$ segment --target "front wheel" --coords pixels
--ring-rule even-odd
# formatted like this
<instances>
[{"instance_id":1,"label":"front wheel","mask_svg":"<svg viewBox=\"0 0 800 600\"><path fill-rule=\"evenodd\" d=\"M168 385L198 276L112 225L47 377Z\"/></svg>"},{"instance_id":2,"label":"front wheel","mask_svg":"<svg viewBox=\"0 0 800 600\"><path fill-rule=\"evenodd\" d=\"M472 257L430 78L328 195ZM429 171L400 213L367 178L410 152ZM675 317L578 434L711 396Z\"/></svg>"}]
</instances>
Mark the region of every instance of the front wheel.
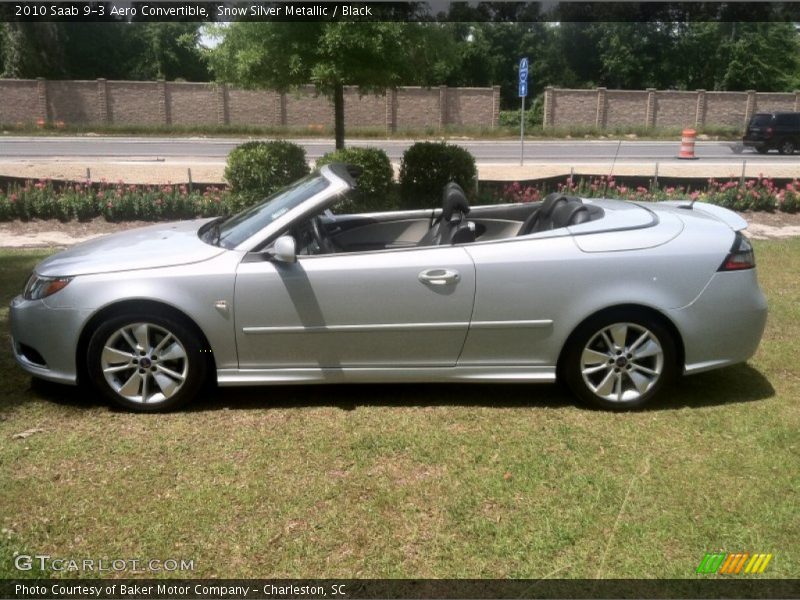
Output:
<instances>
[{"instance_id":1,"label":"front wheel","mask_svg":"<svg viewBox=\"0 0 800 600\"><path fill-rule=\"evenodd\" d=\"M609 314L592 320L582 326L573 337L564 357L563 372L566 382L572 391L583 401L603 409L624 410L641 407L655 396L664 385L676 375L676 355L675 344L670 332L655 319L642 315Z\"/></svg>"},{"instance_id":2,"label":"front wheel","mask_svg":"<svg viewBox=\"0 0 800 600\"><path fill-rule=\"evenodd\" d=\"M101 325L93 334L88 345L87 366L90 381L96 389L116 404L131 410L143 412L155 412L173 409L187 402L197 394L206 379L207 363L197 336L179 321L163 316L139 314L130 314L113 318Z\"/></svg>"}]
</instances>

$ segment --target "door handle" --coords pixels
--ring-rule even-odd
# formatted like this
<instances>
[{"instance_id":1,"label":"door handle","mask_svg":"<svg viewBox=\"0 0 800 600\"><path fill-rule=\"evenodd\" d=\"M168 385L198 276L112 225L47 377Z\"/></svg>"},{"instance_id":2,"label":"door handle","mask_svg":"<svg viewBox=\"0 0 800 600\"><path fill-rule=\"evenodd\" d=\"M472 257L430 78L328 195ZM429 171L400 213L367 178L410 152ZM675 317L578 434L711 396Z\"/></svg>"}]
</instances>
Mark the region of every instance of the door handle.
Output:
<instances>
[{"instance_id":1,"label":"door handle","mask_svg":"<svg viewBox=\"0 0 800 600\"><path fill-rule=\"evenodd\" d=\"M460 278L458 271L441 268L436 268L434 269L430 269L420 272L418 278L421 282L434 285L445 285L458 282Z\"/></svg>"}]
</instances>

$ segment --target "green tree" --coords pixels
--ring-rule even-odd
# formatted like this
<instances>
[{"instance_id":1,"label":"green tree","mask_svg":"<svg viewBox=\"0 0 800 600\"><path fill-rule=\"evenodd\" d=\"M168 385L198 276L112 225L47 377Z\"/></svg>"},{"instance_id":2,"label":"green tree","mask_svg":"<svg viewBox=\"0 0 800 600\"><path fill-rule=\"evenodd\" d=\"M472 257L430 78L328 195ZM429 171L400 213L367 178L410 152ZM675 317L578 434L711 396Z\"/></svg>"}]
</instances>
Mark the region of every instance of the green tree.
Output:
<instances>
[{"instance_id":1,"label":"green tree","mask_svg":"<svg viewBox=\"0 0 800 600\"><path fill-rule=\"evenodd\" d=\"M283 91L312 82L319 92L333 99L336 149L344 148L344 85L356 85L361 93L376 93L420 78L420 74L428 74L445 71L436 42L442 42L441 27L435 24L388 22L311 22L289 23L259 22L237 22L211 30L223 40L217 47L209 51L210 64L216 79L249 87L266 87Z\"/></svg>"},{"instance_id":2,"label":"green tree","mask_svg":"<svg viewBox=\"0 0 800 600\"><path fill-rule=\"evenodd\" d=\"M39 77L73 79L91 79L101 77L109 79L184 79L192 81L208 81L209 74L199 45L200 23L158 23L132 22L104 23L10 23L1 24L0 35L2 50L0 57L0 74L5 77L28 78Z\"/></svg>"},{"instance_id":3,"label":"green tree","mask_svg":"<svg viewBox=\"0 0 800 600\"><path fill-rule=\"evenodd\" d=\"M800 53L800 41L792 23L737 23L726 45L729 60L721 77L721 89L736 90L754 89L768 91L790 91L797 78Z\"/></svg>"},{"instance_id":4,"label":"green tree","mask_svg":"<svg viewBox=\"0 0 800 600\"><path fill-rule=\"evenodd\" d=\"M12 78L24 78L47 77L55 78L68 76L63 55L64 23L10 22L5 24L3 32L3 61L0 76Z\"/></svg>"}]
</instances>

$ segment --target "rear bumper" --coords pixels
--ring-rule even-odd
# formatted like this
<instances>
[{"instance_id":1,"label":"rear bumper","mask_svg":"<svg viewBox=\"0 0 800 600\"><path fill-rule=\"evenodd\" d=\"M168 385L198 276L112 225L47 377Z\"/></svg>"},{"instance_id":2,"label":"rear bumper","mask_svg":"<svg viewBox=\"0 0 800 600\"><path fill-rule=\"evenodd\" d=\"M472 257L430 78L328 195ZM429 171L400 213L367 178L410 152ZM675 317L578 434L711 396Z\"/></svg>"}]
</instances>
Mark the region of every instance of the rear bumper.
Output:
<instances>
[{"instance_id":1,"label":"rear bumper","mask_svg":"<svg viewBox=\"0 0 800 600\"><path fill-rule=\"evenodd\" d=\"M743 138L743 147L762 148L773 148L773 140L761 139L753 139Z\"/></svg>"},{"instance_id":2,"label":"rear bumper","mask_svg":"<svg viewBox=\"0 0 800 600\"><path fill-rule=\"evenodd\" d=\"M688 306L667 312L669 316L678 328L684 341L685 357L684 373L690 374L744 362L756 352L765 328L767 316L767 302L757 283L756 269L750 269L745 271L716 273L701 294Z\"/></svg>"}]
</instances>

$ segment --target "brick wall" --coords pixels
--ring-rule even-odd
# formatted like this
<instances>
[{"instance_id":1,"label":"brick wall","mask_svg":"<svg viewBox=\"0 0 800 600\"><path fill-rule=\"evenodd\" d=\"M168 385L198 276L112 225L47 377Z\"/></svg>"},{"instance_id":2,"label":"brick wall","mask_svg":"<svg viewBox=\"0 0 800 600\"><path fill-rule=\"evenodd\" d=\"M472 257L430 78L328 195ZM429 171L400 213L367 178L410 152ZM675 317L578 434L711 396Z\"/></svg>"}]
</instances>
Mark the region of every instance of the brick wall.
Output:
<instances>
[{"instance_id":1,"label":"brick wall","mask_svg":"<svg viewBox=\"0 0 800 600\"><path fill-rule=\"evenodd\" d=\"M703 90L690 91L630 90L609 90L602 88L587 90L559 89L548 87L545 91L544 126L567 126L578 125L607 128L632 126L651 127L697 127L717 125L743 128L753 113L776 111L800 111L800 91L789 93L755 92L710 92Z\"/></svg>"},{"instance_id":2,"label":"brick wall","mask_svg":"<svg viewBox=\"0 0 800 600\"><path fill-rule=\"evenodd\" d=\"M266 90L244 90L222 85L201 83L110 81L102 79L91 81L19 80L0 79L0 124L32 123L40 119L50 122L62 121L69 124L180 125L229 125L282 126L305 128L332 127L333 110L331 100L316 94L313 86L304 86L292 92L282 93ZM496 127L499 119L499 88L430 88L404 87L377 95L361 95L354 86L345 89L345 114L347 127L385 128L388 132L410 128L432 128L437 130L449 125Z\"/></svg>"}]
</instances>

